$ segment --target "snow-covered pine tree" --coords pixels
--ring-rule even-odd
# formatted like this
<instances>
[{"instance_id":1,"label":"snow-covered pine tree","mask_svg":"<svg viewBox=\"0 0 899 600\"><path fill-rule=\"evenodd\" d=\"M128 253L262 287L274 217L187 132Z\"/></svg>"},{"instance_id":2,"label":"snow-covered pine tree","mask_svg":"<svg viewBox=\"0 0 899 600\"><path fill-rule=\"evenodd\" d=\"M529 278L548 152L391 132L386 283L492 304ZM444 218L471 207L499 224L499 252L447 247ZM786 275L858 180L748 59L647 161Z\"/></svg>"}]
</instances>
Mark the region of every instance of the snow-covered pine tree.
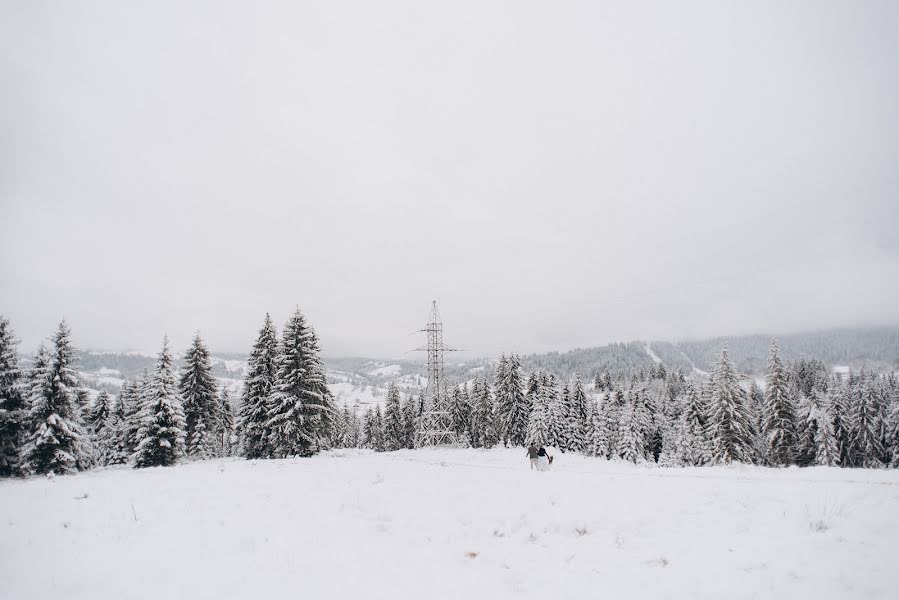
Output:
<instances>
[{"instance_id":1,"label":"snow-covered pine tree","mask_svg":"<svg viewBox=\"0 0 899 600\"><path fill-rule=\"evenodd\" d=\"M102 457L105 465L126 464L132 453L128 443L128 429L126 417L126 401L124 393L130 384L126 379L122 385L116 401L112 407L110 415L101 429L100 438Z\"/></svg>"},{"instance_id":2,"label":"snow-covered pine tree","mask_svg":"<svg viewBox=\"0 0 899 600\"><path fill-rule=\"evenodd\" d=\"M152 375L144 370L141 376L137 379L133 385L133 398L132 405L128 418L129 445L132 449L131 455L137 451L138 446L140 445L143 425L143 411L149 400L151 394L152 380Z\"/></svg>"},{"instance_id":3,"label":"snow-covered pine tree","mask_svg":"<svg viewBox=\"0 0 899 600\"><path fill-rule=\"evenodd\" d=\"M450 399L450 409L453 425L453 430L458 437L467 435L469 424L471 408L468 402L467 393L463 386L454 387Z\"/></svg>"},{"instance_id":4,"label":"snow-covered pine tree","mask_svg":"<svg viewBox=\"0 0 899 600\"><path fill-rule=\"evenodd\" d=\"M559 393L557 411L555 416L558 426L557 438L555 444L561 452L567 452L570 448L569 441L573 433L569 430L571 406L570 405L570 388L568 383L563 383Z\"/></svg>"},{"instance_id":5,"label":"snow-covered pine tree","mask_svg":"<svg viewBox=\"0 0 899 600\"><path fill-rule=\"evenodd\" d=\"M568 427L567 425L568 439L567 444L570 450L582 453L586 451L588 442L586 434L591 425L588 419L588 402L582 381L577 374L569 393Z\"/></svg>"},{"instance_id":6,"label":"snow-covered pine tree","mask_svg":"<svg viewBox=\"0 0 899 600\"><path fill-rule=\"evenodd\" d=\"M595 408L592 412L591 417L590 438L587 453L592 456L608 458L610 453L610 448L609 423L606 412L608 408L609 398L608 392L602 400Z\"/></svg>"},{"instance_id":7,"label":"snow-covered pine tree","mask_svg":"<svg viewBox=\"0 0 899 600\"><path fill-rule=\"evenodd\" d=\"M387 450L392 451L399 450L405 447L405 439L404 424L399 390L394 383L390 383L388 387L386 398L386 403L383 422L384 422L384 429L385 445Z\"/></svg>"},{"instance_id":8,"label":"snow-covered pine tree","mask_svg":"<svg viewBox=\"0 0 899 600\"><path fill-rule=\"evenodd\" d=\"M235 417L233 405L231 401L230 393L227 386L223 384L218 401L218 416L217 421L219 428L217 434L217 445L222 456L230 456L233 452L233 441L235 425Z\"/></svg>"},{"instance_id":9,"label":"snow-covered pine tree","mask_svg":"<svg viewBox=\"0 0 899 600\"><path fill-rule=\"evenodd\" d=\"M490 448L496 445L499 440L495 422L496 418L493 398L489 382L484 378L477 378L473 387L472 410L472 433L477 432L472 437L472 446Z\"/></svg>"},{"instance_id":10,"label":"snow-covered pine tree","mask_svg":"<svg viewBox=\"0 0 899 600\"><path fill-rule=\"evenodd\" d=\"M764 398L763 423L762 433L765 440L765 459L768 464L785 466L795 463L797 442L795 407L792 388L785 368L780 358L777 340L775 338L772 343L769 355Z\"/></svg>"},{"instance_id":11,"label":"snow-covered pine tree","mask_svg":"<svg viewBox=\"0 0 899 600\"><path fill-rule=\"evenodd\" d=\"M383 416L380 405L377 405L374 410L372 415L371 434L371 447L378 452L382 452L386 450Z\"/></svg>"},{"instance_id":12,"label":"snow-covered pine tree","mask_svg":"<svg viewBox=\"0 0 899 600\"><path fill-rule=\"evenodd\" d=\"M763 437L761 433L764 429L763 423L765 410L764 411L765 399L764 393L758 385L754 378L750 384L748 395L748 406L751 414L754 430L759 433L759 438L761 441ZM760 444L759 452L764 450L764 444Z\"/></svg>"},{"instance_id":13,"label":"snow-covered pine tree","mask_svg":"<svg viewBox=\"0 0 899 600\"><path fill-rule=\"evenodd\" d=\"M28 429L28 412L26 408L23 374L19 364L19 356L16 347L18 343L12 330L8 319L0 315L0 477L14 476L20 474L20 451Z\"/></svg>"},{"instance_id":14,"label":"snow-covered pine tree","mask_svg":"<svg viewBox=\"0 0 899 600\"><path fill-rule=\"evenodd\" d=\"M77 392L80 387L75 375L74 352L70 338L71 333L67 324L63 319L53 337L53 348L47 366L37 365L41 370L33 375L34 386L30 400L31 432L23 454L29 472L40 474L52 473L65 474L88 468L91 463L91 449L87 435L79 423L79 413L77 405Z\"/></svg>"},{"instance_id":15,"label":"snow-covered pine tree","mask_svg":"<svg viewBox=\"0 0 899 600\"><path fill-rule=\"evenodd\" d=\"M878 398L874 386L874 377L870 374L862 371L853 391L852 396L850 459L853 466L868 467L874 468L883 466L881 459L883 453L882 438L882 416Z\"/></svg>"},{"instance_id":16,"label":"snow-covered pine tree","mask_svg":"<svg viewBox=\"0 0 899 600\"><path fill-rule=\"evenodd\" d=\"M164 337L163 346L158 356L155 369L142 394L144 398L140 416L141 426L138 436L139 443L132 457L132 463L135 468L172 465L185 455L185 434L186 422L174 370L174 363L169 347L168 338Z\"/></svg>"},{"instance_id":17,"label":"snow-covered pine tree","mask_svg":"<svg viewBox=\"0 0 899 600\"><path fill-rule=\"evenodd\" d=\"M266 314L263 325L259 332L248 359L237 423L240 451L247 459L271 458L270 430L268 424L271 399L277 379L279 358L279 350L276 330L269 314Z\"/></svg>"},{"instance_id":18,"label":"snow-covered pine tree","mask_svg":"<svg viewBox=\"0 0 899 600\"><path fill-rule=\"evenodd\" d=\"M839 465L845 467L850 466L851 424L850 397L847 384L837 374L828 389L827 404L832 418L834 435L839 451Z\"/></svg>"},{"instance_id":19,"label":"snow-covered pine tree","mask_svg":"<svg viewBox=\"0 0 899 600\"><path fill-rule=\"evenodd\" d=\"M111 412L111 406L109 394L105 391L101 391L90 408L88 415L87 424L92 432L99 432Z\"/></svg>"},{"instance_id":20,"label":"snow-covered pine tree","mask_svg":"<svg viewBox=\"0 0 899 600\"><path fill-rule=\"evenodd\" d=\"M752 417L747 405L747 395L740 385L734 366L729 358L726 344L713 371L709 389L709 435L712 446L712 461L721 464L735 462L752 463L755 458L753 436Z\"/></svg>"},{"instance_id":21,"label":"snow-covered pine tree","mask_svg":"<svg viewBox=\"0 0 899 600\"><path fill-rule=\"evenodd\" d=\"M540 396L536 395L533 402L528 424L528 444L532 443L539 447L548 445L549 434L546 411Z\"/></svg>"},{"instance_id":22,"label":"snow-covered pine tree","mask_svg":"<svg viewBox=\"0 0 899 600\"><path fill-rule=\"evenodd\" d=\"M413 449L415 446L415 440L417 417L417 411L416 409L417 401L415 397L410 395L403 406L404 448Z\"/></svg>"},{"instance_id":23,"label":"snow-covered pine tree","mask_svg":"<svg viewBox=\"0 0 899 600\"><path fill-rule=\"evenodd\" d=\"M840 457L839 444L834 431L834 420L832 415L829 410L825 406L816 416L815 445L814 464L822 466L839 466L840 462Z\"/></svg>"},{"instance_id":24,"label":"snow-covered pine tree","mask_svg":"<svg viewBox=\"0 0 899 600\"><path fill-rule=\"evenodd\" d=\"M218 385L213 373L209 352L198 331L194 337L191 345L185 353L179 381L179 390L183 403L186 425L187 452L190 456L201 458L195 452L204 452L204 459L213 456L210 446L214 432L220 429L218 421L220 414ZM204 430L200 436L195 436L196 429L202 420Z\"/></svg>"},{"instance_id":25,"label":"snow-covered pine tree","mask_svg":"<svg viewBox=\"0 0 899 600\"><path fill-rule=\"evenodd\" d=\"M187 445L187 454L191 457L197 459L207 459L216 456L216 450L212 432L207 429L204 416L200 415L194 425L194 429Z\"/></svg>"},{"instance_id":26,"label":"snow-covered pine tree","mask_svg":"<svg viewBox=\"0 0 899 600\"><path fill-rule=\"evenodd\" d=\"M810 466L817 463L816 456L818 445L818 429L822 426L821 421L824 417L830 420L830 434L832 438L833 421L829 411L827 391L823 388L812 388L810 397L801 396L797 405L797 430L796 463L801 466Z\"/></svg>"},{"instance_id":27,"label":"snow-covered pine tree","mask_svg":"<svg viewBox=\"0 0 899 600\"><path fill-rule=\"evenodd\" d=\"M513 353L506 360L505 367L500 378L499 371L497 375L495 389L499 419L498 427L502 433L502 440L505 445L522 446L526 445L530 406L522 386L521 366L520 357Z\"/></svg>"},{"instance_id":28,"label":"snow-covered pine tree","mask_svg":"<svg viewBox=\"0 0 899 600\"><path fill-rule=\"evenodd\" d=\"M317 337L298 308L284 327L277 380L269 412L270 443L275 457L310 456L323 447L327 447L333 412L331 397L326 385Z\"/></svg>"},{"instance_id":29,"label":"snow-covered pine tree","mask_svg":"<svg viewBox=\"0 0 899 600\"><path fill-rule=\"evenodd\" d=\"M559 447L563 436L562 425L563 425L561 401L559 395L559 390L556 385L555 375L552 373L544 373L541 382L539 391L540 401L543 406L546 419L547 429L547 443L552 446Z\"/></svg>"},{"instance_id":30,"label":"snow-covered pine tree","mask_svg":"<svg viewBox=\"0 0 899 600\"><path fill-rule=\"evenodd\" d=\"M677 427L677 439L676 443L679 463L685 466L701 466L707 464L711 461L711 446L706 433L707 411L704 401L704 397L692 383L687 386L680 401L682 408Z\"/></svg>"},{"instance_id":31,"label":"snow-covered pine tree","mask_svg":"<svg viewBox=\"0 0 899 600\"><path fill-rule=\"evenodd\" d=\"M617 438L618 442L616 452L617 456L626 461L635 463L644 461L645 459L643 452L643 441L640 434L638 420L636 413L636 408L632 401L634 395L631 390L628 390L627 399L621 413Z\"/></svg>"},{"instance_id":32,"label":"snow-covered pine tree","mask_svg":"<svg viewBox=\"0 0 899 600\"><path fill-rule=\"evenodd\" d=\"M889 465L893 468L899 468L899 402L894 389L892 401L889 406L887 419L888 445L890 460Z\"/></svg>"}]
</instances>

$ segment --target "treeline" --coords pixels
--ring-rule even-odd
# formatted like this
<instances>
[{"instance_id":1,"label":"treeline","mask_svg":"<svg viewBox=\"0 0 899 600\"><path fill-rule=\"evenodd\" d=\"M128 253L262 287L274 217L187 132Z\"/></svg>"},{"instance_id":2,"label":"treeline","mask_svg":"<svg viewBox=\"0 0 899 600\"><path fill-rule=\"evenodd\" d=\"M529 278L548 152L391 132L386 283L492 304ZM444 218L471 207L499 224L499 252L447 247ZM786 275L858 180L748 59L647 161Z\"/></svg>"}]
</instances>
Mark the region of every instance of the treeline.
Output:
<instances>
[{"instance_id":1,"label":"treeline","mask_svg":"<svg viewBox=\"0 0 899 600\"><path fill-rule=\"evenodd\" d=\"M770 348L764 391L753 382L746 390L725 346L708 380L698 381L654 363L626 378L613 378L609 371L596 374L593 394L588 394L579 376L560 383L552 372L533 371L523 383L521 360L515 355L500 358L493 383L482 377L452 390L447 399L451 425L461 445L487 448L498 445L523 446L531 442L556 447L562 451L636 463L655 462L665 466L699 466L738 463L779 466L899 467L899 383L894 375L863 371L844 377L830 374L825 363L813 359L784 364L775 341ZM413 397L402 403L397 389L391 385L385 410L370 408L359 421L354 412L344 407L335 445L387 451L414 447L415 418L421 402Z\"/></svg>"},{"instance_id":2,"label":"treeline","mask_svg":"<svg viewBox=\"0 0 899 600\"><path fill-rule=\"evenodd\" d=\"M0 472L1 476L76 472L100 465L130 464L135 467L168 466L186 457L198 459L239 454L252 458L270 458L312 454L330 445L334 420L333 400L326 386L317 335L298 309L286 324L280 340L268 315L250 358L238 419L226 387L219 389L208 349L197 334L177 370L166 338L153 369L123 383L115 402L104 391L90 404L88 393L76 378L75 355L69 327L63 320L47 346L42 345L27 371L21 369L16 340L7 319L0 317Z\"/></svg>"}]
</instances>

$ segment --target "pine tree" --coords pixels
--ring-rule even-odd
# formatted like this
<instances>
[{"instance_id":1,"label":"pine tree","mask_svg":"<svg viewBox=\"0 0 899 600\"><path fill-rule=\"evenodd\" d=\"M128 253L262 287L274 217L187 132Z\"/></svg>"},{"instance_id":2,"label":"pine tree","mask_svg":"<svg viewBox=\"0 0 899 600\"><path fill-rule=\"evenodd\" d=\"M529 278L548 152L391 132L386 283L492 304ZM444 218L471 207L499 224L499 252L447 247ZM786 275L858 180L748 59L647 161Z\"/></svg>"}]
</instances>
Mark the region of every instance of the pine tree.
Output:
<instances>
[{"instance_id":1,"label":"pine tree","mask_svg":"<svg viewBox=\"0 0 899 600\"><path fill-rule=\"evenodd\" d=\"M700 466L711 462L711 445L706 433L707 411L702 393L701 395L691 383L686 389L681 399L682 408L677 427L677 437L676 446L678 454L678 463L685 466Z\"/></svg>"},{"instance_id":2,"label":"pine tree","mask_svg":"<svg viewBox=\"0 0 899 600\"><path fill-rule=\"evenodd\" d=\"M386 449L392 451L399 450L405 447L405 437L404 424L399 391L395 384L390 383L388 387L386 401L386 406L384 414L384 433Z\"/></svg>"},{"instance_id":3,"label":"pine tree","mask_svg":"<svg viewBox=\"0 0 899 600\"><path fill-rule=\"evenodd\" d=\"M570 389L568 383L563 383L559 393L558 404L555 415L557 423L557 438L555 444L561 452L567 452L570 448L569 442L573 434L569 429L571 422L570 415L571 409Z\"/></svg>"},{"instance_id":4,"label":"pine tree","mask_svg":"<svg viewBox=\"0 0 899 600\"><path fill-rule=\"evenodd\" d=\"M842 380L836 379L828 390L828 405L833 424L833 431L839 454L839 466L851 466L850 448L851 444L851 420L850 403L848 387Z\"/></svg>"},{"instance_id":5,"label":"pine tree","mask_svg":"<svg viewBox=\"0 0 899 600\"><path fill-rule=\"evenodd\" d=\"M562 425L562 408L558 390L554 374L550 373L544 373L542 379L539 391L540 401L543 406L547 429L547 444L558 447L563 436Z\"/></svg>"},{"instance_id":6,"label":"pine tree","mask_svg":"<svg viewBox=\"0 0 899 600\"><path fill-rule=\"evenodd\" d=\"M185 434L186 422L174 371L174 363L169 349L168 338L164 337L163 346L158 356L154 373L145 386L143 404L140 415L141 427L138 436L139 442L132 459L135 468L158 466L168 466L176 463L185 454Z\"/></svg>"},{"instance_id":7,"label":"pine tree","mask_svg":"<svg viewBox=\"0 0 899 600\"><path fill-rule=\"evenodd\" d=\"M451 396L450 410L453 424L453 430L457 437L460 438L467 435L469 425L471 408L469 404L467 391L464 386L454 387Z\"/></svg>"},{"instance_id":8,"label":"pine tree","mask_svg":"<svg viewBox=\"0 0 899 600\"><path fill-rule=\"evenodd\" d=\"M88 414L88 424L92 432L99 432L111 412L110 396L107 392L103 391L98 394Z\"/></svg>"},{"instance_id":9,"label":"pine tree","mask_svg":"<svg viewBox=\"0 0 899 600\"><path fill-rule=\"evenodd\" d=\"M233 451L233 446L232 439L234 435L235 421L235 417L233 405L231 401L230 394L227 386L223 385L221 391L218 401L218 415L217 422L219 426L218 433L218 445L222 456L230 456Z\"/></svg>"},{"instance_id":10,"label":"pine tree","mask_svg":"<svg viewBox=\"0 0 899 600\"><path fill-rule=\"evenodd\" d=\"M127 462L128 454L120 451L118 446L123 426L122 414L119 410L120 401L113 404L110 400L108 415L95 431L95 453L98 464L105 466Z\"/></svg>"},{"instance_id":11,"label":"pine tree","mask_svg":"<svg viewBox=\"0 0 899 600\"><path fill-rule=\"evenodd\" d=\"M610 453L611 448L609 430L609 420L606 412L608 408L609 398L607 393L604 399L591 414L591 432L590 443L587 453L593 456L608 458Z\"/></svg>"},{"instance_id":12,"label":"pine tree","mask_svg":"<svg viewBox=\"0 0 899 600\"><path fill-rule=\"evenodd\" d=\"M585 452L588 443L586 433L590 426L587 413L587 397L580 377L576 376L575 380L569 394L568 426L567 425L568 439L567 444L570 450L578 452Z\"/></svg>"},{"instance_id":13,"label":"pine tree","mask_svg":"<svg viewBox=\"0 0 899 600\"><path fill-rule=\"evenodd\" d=\"M839 466L840 460L839 444L834 431L833 416L826 408L821 410L816 416L816 420L817 426L814 439L815 445L814 464L822 466Z\"/></svg>"},{"instance_id":14,"label":"pine tree","mask_svg":"<svg viewBox=\"0 0 899 600\"><path fill-rule=\"evenodd\" d=\"M725 344L711 378L709 406L709 431L712 447L712 460L717 463L725 464L733 462L752 463L754 458L754 452L752 418L747 406L747 395L740 386L734 367L729 358L727 348Z\"/></svg>"},{"instance_id":15,"label":"pine tree","mask_svg":"<svg viewBox=\"0 0 899 600\"><path fill-rule=\"evenodd\" d=\"M896 398L894 393L894 397L890 405L888 415L887 426L889 446L890 461L889 465L893 468L899 468L899 399Z\"/></svg>"},{"instance_id":16,"label":"pine tree","mask_svg":"<svg viewBox=\"0 0 899 600\"><path fill-rule=\"evenodd\" d=\"M498 417L499 421L498 425L504 445L525 446L527 439L527 433L530 405L522 387L520 358L515 354L510 354L506 360L502 372L497 372L495 387Z\"/></svg>"},{"instance_id":17,"label":"pine tree","mask_svg":"<svg viewBox=\"0 0 899 600\"><path fill-rule=\"evenodd\" d=\"M20 449L25 439L28 423L28 412L26 408L23 377L19 364L19 357L16 347L18 343L10 326L10 321L0 314L0 477L7 477L20 474Z\"/></svg>"},{"instance_id":18,"label":"pine tree","mask_svg":"<svg viewBox=\"0 0 899 600\"><path fill-rule=\"evenodd\" d=\"M271 399L277 379L277 371L279 360L279 351L276 329L270 317L267 313L264 322L251 351L248 360L237 423L238 435L241 453L248 459L271 458L272 451L269 439L270 431L268 424Z\"/></svg>"},{"instance_id":19,"label":"pine tree","mask_svg":"<svg viewBox=\"0 0 899 600\"><path fill-rule=\"evenodd\" d=\"M208 431L205 423L205 419L201 414L195 423L193 432L189 439L187 446L187 454L192 457L198 459L207 459L215 456L214 444L209 431Z\"/></svg>"},{"instance_id":20,"label":"pine tree","mask_svg":"<svg viewBox=\"0 0 899 600\"><path fill-rule=\"evenodd\" d=\"M148 388L149 375L145 371L139 379L134 381L125 380L120 388L119 401L122 406L123 420L123 427L119 433L122 438L116 442L125 450L129 459L136 449L139 442L139 436L141 425L141 414L145 397L144 390Z\"/></svg>"},{"instance_id":21,"label":"pine tree","mask_svg":"<svg viewBox=\"0 0 899 600\"><path fill-rule=\"evenodd\" d=\"M210 447L212 432L220 430L219 420L220 415L219 394L217 383L213 373L209 352L199 334L196 333L190 346L185 354L179 384L179 390L183 403L186 425L185 435L188 442L187 451L190 456L201 458L208 458L214 455ZM202 422L204 430L200 436L195 435L198 424ZM203 452L202 457L194 452ZM196 437L197 443L193 443Z\"/></svg>"},{"instance_id":22,"label":"pine tree","mask_svg":"<svg viewBox=\"0 0 899 600\"><path fill-rule=\"evenodd\" d=\"M404 448L412 449L415 447L416 425L416 418L417 414L416 407L417 401L414 396L410 396L403 405L404 444Z\"/></svg>"},{"instance_id":23,"label":"pine tree","mask_svg":"<svg viewBox=\"0 0 899 600\"><path fill-rule=\"evenodd\" d=\"M882 440L882 417L880 408L873 384L873 377L863 371L860 376L852 395L853 404L851 418L851 440L850 453L852 464L856 466L867 467L882 467L881 458L883 453Z\"/></svg>"},{"instance_id":24,"label":"pine tree","mask_svg":"<svg viewBox=\"0 0 899 600\"><path fill-rule=\"evenodd\" d=\"M366 414L365 425L365 446L378 452L385 451L385 439L383 423L383 419L380 406L376 406L374 409L370 409Z\"/></svg>"},{"instance_id":25,"label":"pine tree","mask_svg":"<svg viewBox=\"0 0 899 600\"><path fill-rule=\"evenodd\" d=\"M62 321L53 338L54 349L46 366L36 362L37 371L32 376L33 386L30 401L31 409L30 413L31 427L30 438L25 448L25 461L30 472L41 474L51 473L65 474L88 468L91 460L91 451L87 437L79 422L77 399L78 382L75 376L74 351L70 339L71 332L66 322Z\"/></svg>"},{"instance_id":26,"label":"pine tree","mask_svg":"<svg viewBox=\"0 0 899 600\"><path fill-rule=\"evenodd\" d=\"M317 337L298 308L284 328L277 380L269 414L270 439L274 457L301 456L310 456L329 443L333 407L330 394L326 386Z\"/></svg>"},{"instance_id":27,"label":"pine tree","mask_svg":"<svg viewBox=\"0 0 899 600\"><path fill-rule=\"evenodd\" d=\"M618 436L617 435L618 442L616 452L617 456L626 461L635 463L642 462L645 458L643 452L643 441L640 434L636 408L633 403L629 399L625 404L621 412L621 419L619 423ZM632 394L627 395L632 398Z\"/></svg>"},{"instance_id":28,"label":"pine tree","mask_svg":"<svg viewBox=\"0 0 899 600\"><path fill-rule=\"evenodd\" d=\"M769 356L768 369L764 399L763 424L762 432L766 441L765 458L769 465L787 465L794 464L796 460L795 451L797 443L795 407L786 371L780 358L777 341L773 339Z\"/></svg>"},{"instance_id":29,"label":"pine tree","mask_svg":"<svg viewBox=\"0 0 899 600\"><path fill-rule=\"evenodd\" d=\"M528 424L528 442L533 444L539 447L548 445L549 435L548 421L545 408L540 397L536 397L533 402Z\"/></svg>"}]
</instances>

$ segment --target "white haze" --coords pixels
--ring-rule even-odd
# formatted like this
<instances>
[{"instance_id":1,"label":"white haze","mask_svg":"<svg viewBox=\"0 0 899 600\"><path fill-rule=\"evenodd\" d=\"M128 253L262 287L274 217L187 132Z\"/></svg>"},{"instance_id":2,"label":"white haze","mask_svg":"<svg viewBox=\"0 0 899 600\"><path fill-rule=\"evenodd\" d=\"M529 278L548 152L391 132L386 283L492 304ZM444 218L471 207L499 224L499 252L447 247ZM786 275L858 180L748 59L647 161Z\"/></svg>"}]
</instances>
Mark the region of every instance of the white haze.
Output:
<instances>
[{"instance_id":1,"label":"white haze","mask_svg":"<svg viewBox=\"0 0 899 600\"><path fill-rule=\"evenodd\" d=\"M165 331L179 348L199 329L215 350L246 351L268 310L280 324L297 304L315 324L328 354L397 356L418 342L406 334L423 325L431 299L439 299L450 342L478 354L567 348L641 337L672 338L897 322L899 299L899 88L899 4L892 2L635 3L627 1L403 2L8 2L0 2L0 302L27 350L67 317L80 347L156 349Z\"/></svg>"}]
</instances>

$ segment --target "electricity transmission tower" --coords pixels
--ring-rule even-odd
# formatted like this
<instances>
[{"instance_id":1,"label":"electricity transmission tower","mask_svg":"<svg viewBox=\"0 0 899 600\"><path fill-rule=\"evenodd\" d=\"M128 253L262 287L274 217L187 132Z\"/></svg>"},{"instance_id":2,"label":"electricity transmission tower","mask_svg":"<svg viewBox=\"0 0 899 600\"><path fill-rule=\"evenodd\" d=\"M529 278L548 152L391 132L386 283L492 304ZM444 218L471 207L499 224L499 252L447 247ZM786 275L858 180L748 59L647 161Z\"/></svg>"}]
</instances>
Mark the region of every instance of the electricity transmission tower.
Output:
<instances>
[{"instance_id":1,"label":"electricity transmission tower","mask_svg":"<svg viewBox=\"0 0 899 600\"><path fill-rule=\"evenodd\" d=\"M444 346L443 338L443 324L435 301L433 301L427 325L421 332L425 332L427 337L426 346L414 349L427 353L428 380L426 389L421 400L422 407L415 438L415 447L443 444L452 444L457 441L453 426L444 374L444 353L458 350Z\"/></svg>"}]
</instances>

